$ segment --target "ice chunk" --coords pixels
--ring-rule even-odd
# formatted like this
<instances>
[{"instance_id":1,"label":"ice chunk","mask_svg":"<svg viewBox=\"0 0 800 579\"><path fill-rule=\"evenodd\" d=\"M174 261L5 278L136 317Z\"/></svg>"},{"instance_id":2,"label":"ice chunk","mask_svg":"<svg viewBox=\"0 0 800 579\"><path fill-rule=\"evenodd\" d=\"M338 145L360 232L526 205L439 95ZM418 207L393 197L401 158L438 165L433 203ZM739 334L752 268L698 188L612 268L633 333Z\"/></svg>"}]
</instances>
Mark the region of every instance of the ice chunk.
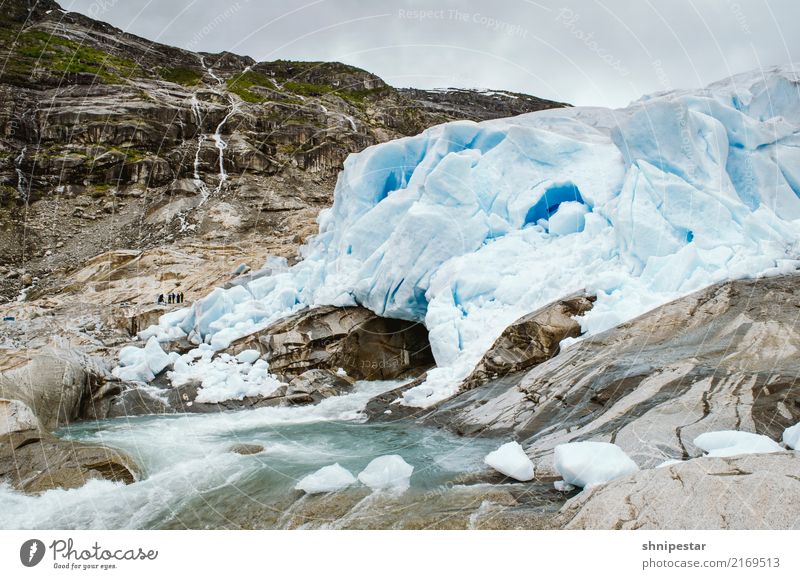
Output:
<instances>
[{"instance_id":1,"label":"ice chunk","mask_svg":"<svg viewBox=\"0 0 800 579\"><path fill-rule=\"evenodd\" d=\"M335 464L323 467L315 472L304 477L296 484L295 489L304 491L309 494L323 493L337 491L345 488L355 483L356 479L351 472L336 463Z\"/></svg>"},{"instance_id":2,"label":"ice chunk","mask_svg":"<svg viewBox=\"0 0 800 579\"><path fill-rule=\"evenodd\" d=\"M570 492L575 489L574 485L570 484L563 480L558 480L553 482L555 490L562 492Z\"/></svg>"},{"instance_id":3,"label":"ice chunk","mask_svg":"<svg viewBox=\"0 0 800 579\"><path fill-rule=\"evenodd\" d=\"M246 364L251 364L260 358L260 351L253 349L249 349L241 352L236 356L237 360L241 363Z\"/></svg>"},{"instance_id":4,"label":"ice chunk","mask_svg":"<svg viewBox=\"0 0 800 579\"><path fill-rule=\"evenodd\" d=\"M782 438L785 445L789 448L797 450L800 450L800 423L786 429L785 430Z\"/></svg>"},{"instance_id":5,"label":"ice chunk","mask_svg":"<svg viewBox=\"0 0 800 579\"><path fill-rule=\"evenodd\" d=\"M266 397L273 393L284 384L268 371L268 363L264 360L255 360L253 364L225 354L213 358L213 350L198 350L198 352L192 351L175 362L173 369L167 375L174 387L197 382L200 386L196 399L199 403L218 403L230 400L241 400L247 397ZM253 355L245 355L244 359L252 359ZM258 352L252 349L248 352ZM199 359L196 355L201 352Z\"/></svg>"},{"instance_id":6,"label":"ice chunk","mask_svg":"<svg viewBox=\"0 0 800 579\"><path fill-rule=\"evenodd\" d=\"M122 348L119 355L120 366L112 370L112 374L122 380L141 382L150 382L175 360L163 351L156 336L152 336L143 348L139 348L131 346Z\"/></svg>"},{"instance_id":7,"label":"ice chunk","mask_svg":"<svg viewBox=\"0 0 800 579\"><path fill-rule=\"evenodd\" d=\"M603 442L583 441L559 445L555 448L554 459L556 469L567 483L584 488L604 483L633 473L639 470L637 465L633 462L621 448L614 444Z\"/></svg>"},{"instance_id":8,"label":"ice chunk","mask_svg":"<svg viewBox=\"0 0 800 579\"><path fill-rule=\"evenodd\" d=\"M694 439L694 445L705 451L709 457L725 457L746 454L766 453L779 452L783 450L779 444L766 436L745 432L727 430L704 433Z\"/></svg>"},{"instance_id":9,"label":"ice chunk","mask_svg":"<svg viewBox=\"0 0 800 579\"><path fill-rule=\"evenodd\" d=\"M560 204L556 213L550 217L548 224L549 233L556 235L566 235L583 231L585 224L585 215L588 211L588 207L584 204L576 201L568 201Z\"/></svg>"},{"instance_id":10,"label":"ice chunk","mask_svg":"<svg viewBox=\"0 0 800 579\"><path fill-rule=\"evenodd\" d=\"M503 474L519 481L531 481L534 477L534 465L518 442L513 441L504 444L494 451L490 453L485 457L484 462L489 466Z\"/></svg>"},{"instance_id":11,"label":"ice chunk","mask_svg":"<svg viewBox=\"0 0 800 579\"><path fill-rule=\"evenodd\" d=\"M410 480L414 467L410 465L399 455L385 455L373 459L367 466L358 476L358 480L375 491L386 490L402 492L408 489L410 485Z\"/></svg>"},{"instance_id":12,"label":"ice chunk","mask_svg":"<svg viewBox=\"0 0 800 579\"><path fill-rule=\"evenodd\" d=\"M671 466L676 464L680 464L685 461L683 461L678 459L669 459L660 463L653 468L663 468Z\"/></svg>"}]
</instances>

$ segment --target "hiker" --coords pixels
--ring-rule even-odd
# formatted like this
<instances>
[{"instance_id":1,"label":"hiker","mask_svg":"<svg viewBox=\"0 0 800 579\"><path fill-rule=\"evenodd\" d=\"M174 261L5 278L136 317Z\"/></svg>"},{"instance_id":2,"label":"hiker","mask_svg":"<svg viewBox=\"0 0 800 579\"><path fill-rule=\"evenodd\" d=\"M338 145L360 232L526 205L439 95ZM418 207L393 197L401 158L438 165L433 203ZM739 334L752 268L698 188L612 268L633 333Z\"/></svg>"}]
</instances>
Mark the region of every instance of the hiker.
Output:
<instances>
[{"instance_id":1,"label":"hiker","mask_svg":"<svg viewBox=\"0 0 800 579\"><path fill-rule=\"evenodd\" d=\"M180 292L179 297L179 303L181 303L181 305L184 301L184 296L183 292Z\"/></svg>"},{"instance_id":2,"label":"hiker","mask_svg":"<svg viewBox=\"0 0 800 579\"><path fill-rule=\"evenodd\" d=\"M168 303L171 304L174 302L174 294L172 293L171 292L168 296Z\"/></svg>"},{"instance_id":3,"label":"hiker","mask_svg":"<svg viewBox=\"0 0 800 579\"><path fill-rule=\"evenodd\" d=\"M162 293L163 294L159 294L157 299L157 303L163 305L165 300L164 299L164 294Z\"/></svg>"}]
</instances>

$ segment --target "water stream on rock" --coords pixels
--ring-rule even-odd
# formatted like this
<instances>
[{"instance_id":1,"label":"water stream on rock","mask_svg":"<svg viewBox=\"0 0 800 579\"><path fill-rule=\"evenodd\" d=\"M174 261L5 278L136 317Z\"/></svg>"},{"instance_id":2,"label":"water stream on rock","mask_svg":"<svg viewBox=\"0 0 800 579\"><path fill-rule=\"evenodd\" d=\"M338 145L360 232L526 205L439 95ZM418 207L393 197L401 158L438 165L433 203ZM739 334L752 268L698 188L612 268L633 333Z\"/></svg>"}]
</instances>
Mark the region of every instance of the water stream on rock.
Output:
<instances>
[{"instance_id":1,"label":"water stream on rock","mask_svg":"<svg viewBox=\"0 0 800 579\"><path fill-rule=\"evenodd\" d=\"M23 201L27 203L28 195L27 179L22 169L22 165L27 151L27 146L25 146L14 160L16 173L17 173L17 189L23 200Z\"/></svg>"},{"instance_id":2,"label":"water stream on rock","mask_svg":"<svg viewBox=\"0 0 800 579\"><path fill-rule=\"evenodd\" d=\"M142 528L223 527L231 524L230 518L248 507L263 508L274 504L291 502L302 495L293 486L304 476L336 461L356 475L377 455L398 454L414 467L410 492L440 488L466 473L481 470L483 457L497 445L493 440L460 438L443 431L407 423L387 424L365 424L361 413L369 399L400 384L393 382L359 382L352 393L327 399L317 405L255 409L215 414L149 416L80 423L60 430L57 435L70 440L107 445L128 452L144 471L139 481L127 486L109 481L93 480L77 490L51 490L38 496L29 496L0 485L0 508L2 525L9 528ZM265 451L251 455L239 455L230 450L236 444L262 445Z\"/></svg>"},{"instance_id":3,"label":"water stream on rock","mask_svg":"<svg viewBox=\"0 0 800 579\"><path fill-rule=\"evenodd\" d=\"M237 104L235 99L230 93L226 93L229 103L229 107L228 112L216 128L215 133L211 136L219 153L219 182L214 192L220 192L224 182L229 178L224 166L224 152L228 145L226 141L222 138L222 129L228 121L237 111ZM206 66L204 59L201 56L201 65L210 77L214 79L219 86L225 85L223 79L215 74L212 67Z\"/></svg>"}]
</instances>

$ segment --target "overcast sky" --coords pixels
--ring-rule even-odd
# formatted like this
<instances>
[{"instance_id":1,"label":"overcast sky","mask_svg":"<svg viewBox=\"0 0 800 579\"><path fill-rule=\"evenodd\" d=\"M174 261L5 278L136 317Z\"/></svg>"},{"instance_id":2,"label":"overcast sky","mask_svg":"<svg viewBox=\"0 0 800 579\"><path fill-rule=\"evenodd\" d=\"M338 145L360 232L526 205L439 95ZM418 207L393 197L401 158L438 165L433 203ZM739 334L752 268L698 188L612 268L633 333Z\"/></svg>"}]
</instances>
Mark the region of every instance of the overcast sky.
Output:
<instances>
[{"instance_id":1,"label":"overcast sky","mask_svg":"<svg viewBox=\"0 0 800 579\"><path fill-rule=\"evenodd\" d=\"M524 92L546 98L583 105L622 106L646 93L672 88L698 87L738 72L800 60L800 0L788 0L464 0L60 0L64 8L83 13L145 38L198 51L216 52L226 50L259 59L337 60L372 71L394 86L492 88Z\"/></svg>"}]
</instances>

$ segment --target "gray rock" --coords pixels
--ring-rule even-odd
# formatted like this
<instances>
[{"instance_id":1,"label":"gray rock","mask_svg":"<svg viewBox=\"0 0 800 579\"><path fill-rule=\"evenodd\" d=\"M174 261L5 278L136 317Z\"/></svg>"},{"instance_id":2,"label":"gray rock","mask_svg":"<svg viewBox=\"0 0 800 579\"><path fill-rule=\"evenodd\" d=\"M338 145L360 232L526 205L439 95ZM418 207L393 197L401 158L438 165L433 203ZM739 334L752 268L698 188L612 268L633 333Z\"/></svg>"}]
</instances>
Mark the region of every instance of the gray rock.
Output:
<instances>
[{"instance_id":1,"label":"gray rock","mask_svg":"<svg viewBox=\"0 0 800 579\"><path fill-rule=\"evenodd\" d=\"M0 399L0 436L15 432L27 430L39 430L39 421L27 405L17 400Z\"/></svg>"},{"instance_id":2,"label":"gray rock","mask_svg":"<svg viewBox=\"0 0 800 579\"><path fill-rule=\"evenodd\" d=\"M257 349L268 359L271 372L290 380L311 369L324 369L336 372L341 367L351 379L379 380L418 375L433 364L426 328L420 323L383 318L364 308L356 307L342 308L327 306L302 311L279 321L265 329L234 342L227 352L234 354L247 349Z\"/></svg>"},{"instance_id":3,"label":"gray rock","mask_svg":"<svg viewBox=\"0 0 800 579\"><path fill-rule=\"evenodd\" d=\"M24 351L6 352L0 358L0 397L18 400L26 404L34 413L44 429L52 429L72 421L78 418L83 400L92 387L92 377L80 361L65 351L49 349L28 355Z\"/></svg>"},{"instance_id":4,"label":"gray rock","mask_svg":"<svg viewBox=\"0 0 800 579\"><path fill-rule=\"evenodd\" d=\"M631 476L586 490L566 503L554 521L556 525L571 529L800 529L800 457L795 452L750 455L728 458L698 458L668 467L641 471Z\"/></svg>"},{"instance_id":5,"label":"gray rock","mask_svg":"<svg viewBox=\"0 0 800 579\"><path fill-rule=\"evenodd\" d=\"M339 395L352 389L352 382L328 370L313 369L305 372L291 381L287 386L285 395L290 396L298 394L305 394L310 395L317 401L327 397Z\"/></svg>"}]
</instances>

